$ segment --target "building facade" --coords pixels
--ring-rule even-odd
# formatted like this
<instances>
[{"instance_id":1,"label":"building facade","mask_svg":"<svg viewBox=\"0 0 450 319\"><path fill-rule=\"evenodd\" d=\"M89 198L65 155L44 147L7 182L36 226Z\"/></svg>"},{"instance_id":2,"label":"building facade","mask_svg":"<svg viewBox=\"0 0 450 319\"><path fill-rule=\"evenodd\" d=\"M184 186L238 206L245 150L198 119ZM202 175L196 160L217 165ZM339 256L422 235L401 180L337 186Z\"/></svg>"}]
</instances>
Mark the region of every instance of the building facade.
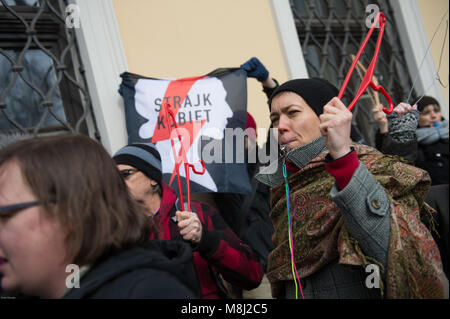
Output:
<instances>
[{"instance_id":1,"label":"building facade","mask_svg":"<svg viewBox=\"0 0 450 319\"><path fill-rule=\"evenodd\" d=\"M444 117L448 118L448 87L443 87L436 79L437 73L444 85L448 83L448 34L444 31L448 26L448 2L443 0L391 0L387 1L323 0L229 0L77 0L73 1L53 0L0 0L0 132L27 131L37 135L71 131L78 131L99 139L111 154L127 143L123 101L118 92L122 72L127 71L150 77L175 78L202 75L220 67L238 67L253 56L258 57L267 68L271 76L281 83L290 79L318 76L325 77L339 88L351 62L351 53L355 54L368 29L367 21L376 8L387 16L386 30L375 75L397 103L408 100L412 103L423 94L434 96L441 104ZM259 128L269 128L269 112L265 95L260 84L255 79L248 79L248 110L254 117ZM370 141L371 120L369 108L359 107L354 117L364 136ZM350 100L359 82L354 78L343 101ZM374 47L369 45L368 52L361 61L368 66ZM265 140L265 136L257 136L261 145ZM427 49L432 38L431 48Z\"/></svg>"}]
</instances>

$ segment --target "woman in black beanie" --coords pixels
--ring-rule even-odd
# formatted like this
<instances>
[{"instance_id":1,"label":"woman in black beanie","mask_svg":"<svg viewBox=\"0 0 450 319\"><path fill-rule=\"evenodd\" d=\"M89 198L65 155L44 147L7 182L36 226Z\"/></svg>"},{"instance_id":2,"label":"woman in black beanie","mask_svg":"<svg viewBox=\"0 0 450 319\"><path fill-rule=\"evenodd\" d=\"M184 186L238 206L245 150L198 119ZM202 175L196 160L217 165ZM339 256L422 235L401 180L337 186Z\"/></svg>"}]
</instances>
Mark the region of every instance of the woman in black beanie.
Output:
<instances>
[{"instance_id":1,"label":"woman in black beanie","mask_svg":"<svg viewBox=\"0 0 450 319\"><path fill-rule=\"evenodd\" d=\"M444 297L444 287L448 282L442 272L442 265L438 251L431 235L419 219L419 215L427 212L423 201L429 185L429 177L425 172L384 155L370 147L353 143L350 138L352 114L337 97L338 90L327 81L320 79L298 79L287 82L275 89L269 101L271 109L270 118L274 128L278 129L278 141L285 154L277 161L255 177L271 187L271 219L275 227L273 238L275 248L269 255L267 275L271 284L273 296L279 298L293 298L303 295L307 298L439 298Z\"/></svg>"}]
</instances>

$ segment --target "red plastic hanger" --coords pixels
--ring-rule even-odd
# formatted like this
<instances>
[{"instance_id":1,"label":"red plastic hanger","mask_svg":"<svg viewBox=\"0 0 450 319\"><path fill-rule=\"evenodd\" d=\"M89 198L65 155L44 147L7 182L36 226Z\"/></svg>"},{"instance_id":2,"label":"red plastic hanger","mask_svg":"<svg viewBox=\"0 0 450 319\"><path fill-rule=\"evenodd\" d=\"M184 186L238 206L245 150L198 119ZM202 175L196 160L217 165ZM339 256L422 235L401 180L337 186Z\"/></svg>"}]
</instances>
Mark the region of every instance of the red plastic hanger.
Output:
<instances>
[{"instance_id":1,"label":"red plastic hanger","mask_svg":"<svg viewBox=\"0 0 450 319\"><path fill-rule=\"evenodd\" d=\"M342 86L339 93L338 98L341 99L344 93L353 72L357 63L361 56L378 22L380 29L374 55L365 75L361 82L360 86L355 97L348 107L349 110L351 111L367 88L368 88L369 84L373 90L381 92L388 102L389 106L389 110L383 107L383 111L387 114L393 113L394 106L391 98L384 88L380 85L374 84L372 80L375 68L379 53L386 22L386 19L383 13L379 12L356 56L353 62Z\"/></svg>"},{"instance_id":2,"label":"red plastic hanger","mask_svg":"<svg viewBox=\"0 0 450 319\"><path fill-rule=\"evenodd\" d=\"M186 151L183 144L182 137L178 129L178 127L174 114L170 108L170 104L164 103L163 105L166 117L167 127L168 125L169 130L172 148L173 153L175 161L175 168L177 176L179 191L179 196L181 203L181 207L184 212L185 210L179 168L184 161L184 166L186 175L187 195L187 211L191 212L191 207L190 176L190 167L195 174L203 175L205 173L206 169L204 162L200 160L202 167L202 171L197 171L194 165L189 163L186 156ZM175 128L177 136L180 143L180 150L178 156L175 148L175 144L172 132ZM169 114L174 125L172 127L169 122Z\"/></svg>"}]
</instances>

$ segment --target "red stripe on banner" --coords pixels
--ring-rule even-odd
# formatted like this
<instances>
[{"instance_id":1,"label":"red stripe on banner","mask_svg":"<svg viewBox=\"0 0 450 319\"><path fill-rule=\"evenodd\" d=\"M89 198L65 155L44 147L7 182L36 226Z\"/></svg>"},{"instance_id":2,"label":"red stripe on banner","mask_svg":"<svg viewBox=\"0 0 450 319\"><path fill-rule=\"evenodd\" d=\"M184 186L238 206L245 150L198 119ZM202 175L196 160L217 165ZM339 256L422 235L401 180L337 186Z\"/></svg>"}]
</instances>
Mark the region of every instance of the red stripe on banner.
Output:
<instances>
[{"instance_id":1,"label":"red stripe on banner","mask_svg":"<svg viewBox=\"0 0 450 319\"><path fill-rule=\"evenodd\" d=\"M169 139L170 137L170 131L168 126L167 128L167 119L164 118L165 115L164 110L164 103L169 102L172 111L174 112L175 119L180 107L176 108L173 101L175 96L180 97L179 106L181 106L185 100L188 93L197 81L203 79L208 78L208 76L199 76L195 77L191 77L178 79L170 82L167 88L161 103L161 109L158 115L158 121L162 121L163 125L159 130L156 124L152 139L152 143ZM188 151L192 145L193 142L206 121L205 119L200 121L196 121L196 130L194 133L194 120L192 123L188 121L181 125L177 123L179 128L185 129L189 132L190 138L190 142ZM172 182L176 172L175 167L169 184L169 187ZM170 124L173 119L169 119Z\"/></svg>"},{"instance_id":2,"label":"red stripe on banner","mask_svg":"<svg viewBox=\"0 0 450 319\"><path fill-rule=\"evenodd\" d=\"M161 103L163 105L168 100L175 117L178 112L180 108L175 108L173 101L173 97L177 96L180 97L179 103L181 106L191 88L197 80L207 78L207 76L199 76L197 77L182 78L170 82L167 88ZM152 136L152 143L156 143L156 142L169 139L170 135L169 127L165 127L167 123L164 117L164 110L162 106L159 114L158 115L158 121L160 121L164 124L162 128L158 129L158 126L155 126L154 132ZM188 129L189 125L191 128L191 130L188 130L192 133L192 123L186 121L186 123L178 126Z\"/></svg>"}]
</instances>

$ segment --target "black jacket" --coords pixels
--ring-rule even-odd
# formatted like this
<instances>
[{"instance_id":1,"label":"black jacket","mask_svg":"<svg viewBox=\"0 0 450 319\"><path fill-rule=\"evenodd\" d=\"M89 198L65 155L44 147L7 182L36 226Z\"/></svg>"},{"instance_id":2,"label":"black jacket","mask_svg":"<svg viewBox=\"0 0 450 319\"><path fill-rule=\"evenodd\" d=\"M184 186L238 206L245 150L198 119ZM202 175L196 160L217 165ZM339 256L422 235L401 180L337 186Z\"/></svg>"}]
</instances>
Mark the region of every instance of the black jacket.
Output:
<instances>
[{"instance_id":1,"label":"black jacket","mask_svg":"<svg viewBox=\"0 0 450 319\"><path fill-rule=\"evenodd\" d=\"M270 207L269 198L270 200L270 188L256 180L254 176L259 170L259 163L257 164L247 164L247 168L252 188L252 193L247 195L235 193L212 193L218 208L223 218L236 234L256 252L264 269L266 269L269 254L273 249L272 237L274 230L272 223L269 217Z\"/></svg>"},{"instance_id":2,"label":"black jacket","mask_svg":"<svg viewBox=\"0 0 450 319\"><path fill-rule=\"evenodd\" d=\"M198 298L199 292L198 281L192 260L192 253L189 244L178 241L166 241L152 240L146 246L130 248L108 257L94 265L80 280L80 288L73 288L62 298L67 299L94 298L105 299L141 299L145 298L156 299L183 299Z\"/></svg>"},{"instance_id":3,"label":"black jacket","mask_svg":"<svg viewBox=\"0 0 450 319\"><path fill-rule=\"evenodd\" d=\"M449 139L443 139L431 144L426 144L418 143L417 139L406 143L398 142L394 141L389 134L381 134L377 131L376 138L376 148L385 154L392 155L397 155L414 164L415 166L427 171L431 177L432 185L449 184Z\"/></svg>"},{"instance_id":4,"label":"black jacket","mask_svg":"<svg viewBox=\"0 0 450 319\"><path fill-rule=\"evenodd\" d=\"M449 184L444 184L442 185L432 185L425 201L429 205L436 210L436 214L432 215L434 220L438 234L431 229L429 220L423 218L423 222L427 225L439 249L444 271L448 279L449 273L449 248L450 244L449 235Z\"/></svg>"},{"instance_id":5,"label":"black jacket","mask_svg":"<svg viewBox=\"0 0 450 319\"><path fill-rule=\"evenodd\" d=\"M400 142L393 139L390 134L386 133L380 133L378 129L375 136L375 144L376 148L384 154L389 155L394 155L399 156L411 163L415 163L417 158L417 148L418 146L417 139L406 142Z\"/></svg>"},{"instance_id":6,"label":"black jacket","mask_svg":"<svg viewBox=\"0 0 450 319\"><path fill-rule=\"evenodd\" d=\"M417 157L416 166L421 168L427 171L430 175L432 181L432 185L449 184L449 139L440 139L440 140L432 144L427 145L419 143L417 151Z\"/></svg>"}]
</instances>

